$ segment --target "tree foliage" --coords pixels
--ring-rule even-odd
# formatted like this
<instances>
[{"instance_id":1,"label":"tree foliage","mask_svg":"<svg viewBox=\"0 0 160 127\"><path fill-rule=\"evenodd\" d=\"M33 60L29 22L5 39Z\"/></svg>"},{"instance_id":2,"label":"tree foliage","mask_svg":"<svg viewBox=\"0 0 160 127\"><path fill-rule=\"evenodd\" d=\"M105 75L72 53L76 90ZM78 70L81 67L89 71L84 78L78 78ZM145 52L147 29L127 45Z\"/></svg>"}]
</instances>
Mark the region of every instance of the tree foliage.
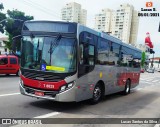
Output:
<instances>
[{"instance_id":1,"label":"tree foliage","mask_svg":"<svg viewBox=\"0 0 160 127\"><path fill-rule=\"evenodd\" d=\"M6 15L5 14L1 12L4 8L2 3L0 3L0 21L4 20L6 17ZM0 32L3 33L4 33L4 28L3 30L4 26L4 22L0 22Z\"/></svg>"},{"instance_id":2,"label":"tree foliage","mask_svg":"<svg viewBox=\"0 0 160 127\"><path fill-rule=\"evenodd\" d=\"M144 51L142 54L141 63L141 67L144 67L145 59L146 61L146 55Z\"/></svg>"},{"instance_id":3,"label":"tree foliage","mask_svg":"<svg viewBox=\"0 0 160 127\"><path fill-rule=\"evenodd\" d=\"M26 13L17 10L17 9L15 10L11 10L13 11L8 10L7 13L7 19L5 23L5 28L6 34L7 34L9 38L7 42L5 42L7 48L10 49L11 49L12 38L21 34L21 32L23 24L25 21L34 19L34 17L32 16L28 16L24 14Z\"/></svg>"}]
</instances>

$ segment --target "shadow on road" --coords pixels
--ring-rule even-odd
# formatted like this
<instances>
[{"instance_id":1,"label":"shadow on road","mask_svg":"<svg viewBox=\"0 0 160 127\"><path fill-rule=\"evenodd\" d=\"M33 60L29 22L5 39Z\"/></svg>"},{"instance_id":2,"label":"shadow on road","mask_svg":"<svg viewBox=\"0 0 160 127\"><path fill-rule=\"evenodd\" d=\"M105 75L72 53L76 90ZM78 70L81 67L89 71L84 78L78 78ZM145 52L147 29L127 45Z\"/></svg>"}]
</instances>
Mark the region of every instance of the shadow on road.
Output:
<instances>
[{"instance_id":1,"label":"shadow on road","mask_svg":"<svg viewBox=\"0 0 160 127\"><path fill-rule=\"evenodd\" d=\"M33 106L38 107L44 109L48 109L52 111L53 109L53 111L62 112L69 111L73 109L78 111L80 109L84 107L85 107L85 101L83 102L76 102L78 103L74 102L56 102L48 100L37 100L34 102L29 103Z\"/></svg>"},{"instance_id":2,"label":"shadow on road","mask_svg":"<svg viewBox=\"0 0 160 127\"><path fill-rule=\"evenodd\" d=\"M16 78L20 76L14 75L6 75L0 74L0 78Z\"/></svg>"},{"instance_id":3,"label":"shadow on road","mask_svg":"<svg viewBox=\"0 0 160 127\"><path fill-rule=\"evenodd\" d=\"M153 102L156 98L160 96L160 93L149 93L146 95L145 93L137 91L135 91L130 94L131 95L126 96L122 96L120 93L106 96L101 102L95 105L91 105L86 101L84 101L76 103L68 103L56 102L45 100L41 100L29 103L33 106L43 109L48 109L52 111L63 112L61 113L78 114L88 114L88 113L96 115L133 115L140 110L145 108L148 105Z\"/></svg>"}]
</instances>

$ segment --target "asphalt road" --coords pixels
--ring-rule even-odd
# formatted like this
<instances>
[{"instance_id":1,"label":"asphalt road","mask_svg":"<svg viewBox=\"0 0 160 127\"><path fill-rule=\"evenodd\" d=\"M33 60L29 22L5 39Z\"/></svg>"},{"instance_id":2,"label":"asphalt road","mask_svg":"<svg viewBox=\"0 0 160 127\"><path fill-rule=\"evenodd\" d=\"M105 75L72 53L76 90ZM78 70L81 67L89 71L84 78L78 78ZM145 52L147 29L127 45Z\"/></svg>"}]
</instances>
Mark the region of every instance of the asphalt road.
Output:
<instances>
[{"instance_id":1,"label":"asphalt road","mask_svg":"<svg viewBox=\"0 0 160 127\"><path fill-rule=\"evenodd\" d=\"M39 99L28 97L19 94L19 88L18 83L20 78L12 75L8 77L6 76L0 76L0 117L3 118L40 118L38 117L45 118L160 118L160 81L160 73L145 73L141 75L140 81L140 85L136 88L131 91L131 94L124 96L120 94L116 94L107 96L99 103L95 105L89 105L86 101L77 103L62 103ZM111 125L114 126L119 126L117 125ZM69 124L65 126L70 126ZM59 125L54 125L57 126ZM82 125L77 125L80 126ZM149 125L152 126L154 125Z\"/></svg>"}]
</instances>

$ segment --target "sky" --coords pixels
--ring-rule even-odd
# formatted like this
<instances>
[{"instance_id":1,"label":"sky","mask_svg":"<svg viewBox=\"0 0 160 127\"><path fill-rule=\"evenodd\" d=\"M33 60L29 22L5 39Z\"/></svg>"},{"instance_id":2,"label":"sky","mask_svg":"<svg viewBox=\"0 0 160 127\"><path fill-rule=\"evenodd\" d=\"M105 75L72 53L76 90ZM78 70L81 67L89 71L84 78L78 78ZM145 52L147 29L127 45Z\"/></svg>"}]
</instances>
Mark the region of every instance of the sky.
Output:
<instances>
[{"instance_id":1,"label":"sky","mask_svg":"<svg viewBox=\"0 0 160 127\"><path fill-rule=\"evenodd\" d=\"M141 8L146 8L146 2L153 2L153 7L157 9L157 13L160 13L160 0L0 0L0 3L3 3L4 7L5 8L3 12L5 12L5 14L8 9L10 10L17 9L20 11L26 12L24 13L27 15L35 16L34 17L35 20L60 20L60 14L61 8L65 6L66 4L67 3L72 2L76 2L80 4L81 4L82 8L87 10L87 26L93 28L94 28L94 18L95 14L99 13L102 9L107 8L115 10L122 4L126 3L131 4L133 5L135 10L140 11L141 11ZM146 32L150 32L151 41L152 41L154 45L155 55L160 57L160 32L158 32L159 23L160 21L160 17L140 17L139 22L139 26L137 40L137 44L144 44L144 40L146 36ZM1 34L0 34L1 37L3 35Z\"/></svg>"}]
</instances>

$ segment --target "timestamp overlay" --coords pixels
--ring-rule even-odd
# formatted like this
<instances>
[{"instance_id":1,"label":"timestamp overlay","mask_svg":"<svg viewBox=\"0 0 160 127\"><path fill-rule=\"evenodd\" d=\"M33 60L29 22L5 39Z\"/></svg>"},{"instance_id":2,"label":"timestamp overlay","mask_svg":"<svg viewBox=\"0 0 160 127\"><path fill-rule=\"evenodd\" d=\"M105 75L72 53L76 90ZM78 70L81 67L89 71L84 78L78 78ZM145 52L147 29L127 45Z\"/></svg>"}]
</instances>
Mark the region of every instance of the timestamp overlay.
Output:
<instances>
[{"instance_id":1,"label":"timestamp overlay","mask_svg":"<svg viewBox=\"0 0 160 127\"><path fill-rule=\"evenodd\" d=\"M160 10L159 12L156 8L148 7L148 6L145 8L140 8L142 9L138 12L138 16L141 17L160 17ZM149 4L152 5L154 4Z\"/></svg>"},{"instance_id":2,"label":"timestamp overlay","mask_svg":"<svg viewBox=\"0 0 160 127\"><path fill-rule=\"evenodd\" d=\"M160 13L147 13L139 12L138 15L140 17L160 17Z\"/></svg>"}]
</instances>

